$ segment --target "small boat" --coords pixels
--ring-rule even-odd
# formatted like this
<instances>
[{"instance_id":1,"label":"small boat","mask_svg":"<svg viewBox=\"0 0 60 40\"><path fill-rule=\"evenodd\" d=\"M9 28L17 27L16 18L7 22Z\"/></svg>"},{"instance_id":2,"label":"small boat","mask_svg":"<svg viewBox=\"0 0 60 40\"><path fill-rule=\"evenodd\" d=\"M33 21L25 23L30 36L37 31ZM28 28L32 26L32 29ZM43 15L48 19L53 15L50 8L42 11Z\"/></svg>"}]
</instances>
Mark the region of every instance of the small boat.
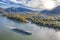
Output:
<instances>
[{"instance_id":1,"label":"small boat","mask_svg":"<svg viewBox=\"0 0 60 40\"><path fill-rule=\"evenodd\" d=\"M33 34L29 31L28 31L21 29L15 27L11 27L11 30L16 32L28 35L29 35Z\"/></svg>"}]
</instances>

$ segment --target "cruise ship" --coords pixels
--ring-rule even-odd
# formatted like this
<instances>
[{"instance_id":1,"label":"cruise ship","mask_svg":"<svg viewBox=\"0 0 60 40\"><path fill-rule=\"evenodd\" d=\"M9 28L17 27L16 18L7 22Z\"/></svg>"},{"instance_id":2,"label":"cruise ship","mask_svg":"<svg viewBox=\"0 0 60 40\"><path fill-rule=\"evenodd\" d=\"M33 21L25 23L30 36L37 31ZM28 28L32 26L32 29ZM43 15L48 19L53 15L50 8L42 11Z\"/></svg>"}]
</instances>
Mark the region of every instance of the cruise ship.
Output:
<instances>
[{"instance_id":1,"label":"cruise ship","mask_svg":"<svg viewBox=\"0 0 60 40\"><path fill-rule=\"evenodd\" d=\"M28 35L32 35L32 33L30 31L21 29L19 28L13 27L9 28L13 31L15 31L15 32L24 34Z\"/></svg>"}]
</instances>

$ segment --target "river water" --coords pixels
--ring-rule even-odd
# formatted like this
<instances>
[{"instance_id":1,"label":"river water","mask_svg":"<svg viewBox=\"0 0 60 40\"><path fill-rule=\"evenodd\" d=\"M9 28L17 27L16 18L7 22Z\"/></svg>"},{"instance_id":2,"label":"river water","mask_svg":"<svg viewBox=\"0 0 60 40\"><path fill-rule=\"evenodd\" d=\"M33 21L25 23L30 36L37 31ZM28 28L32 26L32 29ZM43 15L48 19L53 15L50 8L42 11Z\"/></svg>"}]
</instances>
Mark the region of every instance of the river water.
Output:
<instances>
[{"instance_id":1,"label":"river water","mask_svg":"<svg viewBox=\"0 0 60 40\"><path fill-rule=\"evenodd\" d=\"M0 15L0 40L60 40L60 31L57 31L51 28L44 27L40 26L30 23L18 23L8 19L4 17L1 17ZM11 31L8 27L15 27L20 28L26 30L31 31L32 35L25 35Z\"/></svg>"}]
</instances>

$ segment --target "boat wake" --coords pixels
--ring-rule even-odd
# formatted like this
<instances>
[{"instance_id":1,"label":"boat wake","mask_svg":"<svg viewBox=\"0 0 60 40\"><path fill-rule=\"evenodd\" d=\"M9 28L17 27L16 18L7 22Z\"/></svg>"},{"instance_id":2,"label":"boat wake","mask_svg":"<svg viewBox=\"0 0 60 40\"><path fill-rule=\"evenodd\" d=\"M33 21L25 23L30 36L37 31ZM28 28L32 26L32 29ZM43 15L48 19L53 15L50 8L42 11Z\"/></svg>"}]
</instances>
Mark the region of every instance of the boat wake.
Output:
<instances>
[{"instance_id":1,"label":"boat wake","mask_svg":"<svg viewBox=\"0 0 60 40\"><path fill-rule=\"evenodd\" d=\"M17 28L15 27L7 26L7 28L12 29Z\"/></svg>"}]
</instances>

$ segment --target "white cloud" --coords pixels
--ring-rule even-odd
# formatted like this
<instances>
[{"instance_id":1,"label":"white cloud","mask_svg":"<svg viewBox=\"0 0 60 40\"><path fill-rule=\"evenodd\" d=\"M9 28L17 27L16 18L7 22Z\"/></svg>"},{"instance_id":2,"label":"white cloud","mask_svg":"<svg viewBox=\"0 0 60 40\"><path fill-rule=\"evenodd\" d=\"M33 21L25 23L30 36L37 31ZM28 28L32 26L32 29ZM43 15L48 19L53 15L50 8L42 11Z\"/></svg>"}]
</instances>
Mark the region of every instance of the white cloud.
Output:
<instances>
[{"instance_id":1,"label":"white cloud","mask_svg":"<svg viewBox=\"0 0 60 40\"><path fill-rule=\"evenodd\" d=\"M60 0L56 0L57 6L60 5Z\"/></svg>"},{"instance_id":2,"label":"white cloud","mask_svg":"<svg viewBox=\"0 0 60 40\"><path fill-rule=\"evenodd\" d=\"M30 7L37 8L44 8L45 7L47 9L51 9L55 7L56 6L55 3L56 5L55 1L51 0L30 0L32 1L24 0L9 0L15 3L22 4Z\"/></svg>"},{"instance_id":3,"label":"white cloud","mask_svg":"<svg viewBox=\"0 0 60 40\"><path fill-rule=\"evenodd\" d=\"M24 3L25 3L26 0L19 0L21 1L15 0L9 0L15 3L21 3L19 4Z\"/></svg>"},{"instance_id":4,"label":"white cloud","mask_svg":"<svg viewBox=\"0 0 60 40\"><path fill-rule=\"evenodd\" d=\"M34 8L38 7L39 4L40 6L40 0L30 0L32 1L24 0L19 0L21 1L13 0L9 0L15 3L22 4L30 7L34 7Z\"/></svg>"},{"instance_id":5,"label":"white cloud","mask_svg":"<svg viewBox=\"0 0 60 40\"><path fill-rule=\"evenodd\" d=\"M39 8L48 9L52 9L57 5L55 4L60 5L60 0L29 0L31 1L27 0L4 0L2 1L8 1L6 2L10 1L13 2L17 4L22 4L26 6L39 9ZM7 3L2 2L5 4Z\"/></svg>"},{"instance_id":6,"label":"white cloud","mask_svg":"<svg viewBox=\"0 0 60 40\"><path fill-rule=\"evenodd\" d=\"M6 4L8 3L0 2L2 4Z\"/></svg>"},{"instance_id":7,"label":"white cloud","mask_svg":"<svg viewBox=\"0 0 60 40\"><path fill-rule=\"evenodd\" d=\"M41 0L42 2L42 4L45 9L49 9L50 10L54 8L55 6L56 8L56 2L52 0Z\"/></svg>"}]
</instances>

